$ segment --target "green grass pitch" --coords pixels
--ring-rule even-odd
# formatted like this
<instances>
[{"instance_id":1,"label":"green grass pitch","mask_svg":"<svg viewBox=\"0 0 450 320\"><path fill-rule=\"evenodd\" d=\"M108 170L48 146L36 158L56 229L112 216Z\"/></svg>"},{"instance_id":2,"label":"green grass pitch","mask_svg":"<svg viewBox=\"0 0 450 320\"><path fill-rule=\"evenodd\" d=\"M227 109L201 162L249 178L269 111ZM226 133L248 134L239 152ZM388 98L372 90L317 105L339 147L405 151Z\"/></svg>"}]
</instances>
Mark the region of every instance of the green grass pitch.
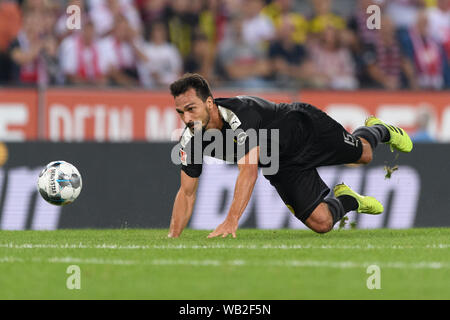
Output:
<instances>
[{"instance_id":1,"label":"green grass pitch","mask_svg":"<svg viewBox=\"0 0 450 320\"><path fill-rule=\"evenodd\" d=\"M303 230L265 230L239 229L237 238L207 239L208 231L186 230L180 239L167 239L167 230L141 229L104 230L12 231L0 231L0 299L450 299L450 228L431 228L427 229L393 230L338 230L322 235ZM80 290L68 290L67 285L67 268L72 264L80 267ZM367 289L368 278L376 274L367 270L369 265L377 265L380 269L380 289Z\"/></svg>"}]
</instances>

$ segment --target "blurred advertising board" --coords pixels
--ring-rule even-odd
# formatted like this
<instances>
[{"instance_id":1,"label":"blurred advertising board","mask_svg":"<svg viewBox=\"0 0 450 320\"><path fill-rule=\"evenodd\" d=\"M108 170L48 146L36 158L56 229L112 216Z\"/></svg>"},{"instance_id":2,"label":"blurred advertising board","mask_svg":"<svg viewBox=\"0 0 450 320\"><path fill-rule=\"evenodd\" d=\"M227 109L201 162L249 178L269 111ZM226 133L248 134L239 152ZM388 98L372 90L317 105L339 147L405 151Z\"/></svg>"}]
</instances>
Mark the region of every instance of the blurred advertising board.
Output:
<instances>
[{"instance_id":1,"label":"blurred advertising board","mask_svg":"<svg viewBox=\"0 0 450 320\"><path fill-rule=\"evenodd\" d=\"M169 141L177 137L175 130L183 127L174 107L173 99L168 92L118 91L67 91L54 89L47 92L46 105L46 137L52 141ZM259 96L275 102L284 102L303 101L314 105L326 111L351 131L364 124L365 119L370 115L375 115L395 125L403 127L412 135L417 129L420 115L427 115L426 129L431 136L442 142L450 141L450 92L392 92L370 91L346 92L314 91L304 91L299 94L288 92L234 92L214 91L215 97L223 97L246 94Z\"/></svg>"},{"instance_id":2,"label":"blurred advertising board","mask_svg":"<svg viewBox=\"0 0 450 320\"><path fill-rule=\"evenodd\" d=\"M183 128L182 122L175 110L173 98L169 92L123 91L118 90L110 91L86 91L53 89L46 92L46 138L52 141L96 141L100 142L107 141L115 142L138 141L166 141L177 140L179 133L179 129ZM281 102L287 96L279 93L260 95L270 100ZM236 93L216 92L216 97L240 94Z\"/></svg>"},{"instance_id":3,"label":"blurred advertising board","mask_svg":"<svg viewBox=\"0 0 450 320\"><path fill-rule=\"evenodd\" d=\"M0 89L0 141L15 141L19 142L24 141L36 140L38 136L38 96L36 91L31 89Z\"/></svg>"},{"instance_id":4,"label":"blurred advertising board","mask_svg":"<svg viewBox=\"0 0 450 320\"><path fill-rule=\"evenodd\" d=\"M105 141L116 142L139 141L170 141L172 132L181 127L181 121L173 107L173 100L168 93L160 93L140 91L124 91L120 90L100 91L49 89L46 94L46 103L45 108L46 124L45 137L51 141L65 141L69 142L92 141L101 142Z\"/></svg>"},{"instance_id":5,"label":"blurred advertising board","mask_svg":"<svg viewBox=\"0 0 450 320\"><path fill-rule=\"evenodd\" d=\"M0 89L0 141L48 140L55 142L79 142L83 141L112 142L147 141L155 142L176 140L183 125L174 107L173 99L168 91L156 91L114 89L108 90L64 89L55 88L41 91L38 105L38 93L31 90ZM290 91L251 92L227 91L215 90L215 97L223 97L239 95L256 95L277 102L303 101L314 105L326 111L351 131L362 125L367 116L375 115L395 125L405 128L411 135L419 129L427 132L436 142L450 142L450 91L432 92L406 92L366 91L347 92L325 91L303 91L299 93ZM422 121L422 128L418 127Z\"/></svg>"},{"instance_id":6,"label":"blurred advertising board","mask_svg":"<svg viewBox=\"0 0 450 320\"><path fill-rule=\"evenodd\" d=\"M335 119L351 131L364 124L364 120L370 115L374 115L392 124L403 128L413 135L418 128L418 122L420 117L427 116L429 121L426 124L426 129L431 136L442 142L446 142L450 141L450 91L432 92L420 91L422 92L394 92L380 91L332 92L306 91L300 95L301 100L320 107L325 110Z\"/></svg>"}]
</instances>

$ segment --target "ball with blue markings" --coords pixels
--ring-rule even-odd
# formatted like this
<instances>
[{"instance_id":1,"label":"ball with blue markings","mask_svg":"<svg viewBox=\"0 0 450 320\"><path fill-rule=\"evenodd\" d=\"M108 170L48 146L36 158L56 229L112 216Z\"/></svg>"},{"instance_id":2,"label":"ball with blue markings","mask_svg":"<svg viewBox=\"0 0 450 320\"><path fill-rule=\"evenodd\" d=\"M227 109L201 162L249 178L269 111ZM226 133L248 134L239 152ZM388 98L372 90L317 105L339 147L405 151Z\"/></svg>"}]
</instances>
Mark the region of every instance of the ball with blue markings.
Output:
<instances>
[{"instance_id":1,"label":"ball with blue markings","mask_svg":"<svg viewBox=\"0 0 450 320\"><path fill-rule=\"evenodd\" d=\"M76 167L65 161L53 161L44 168L39 175L38 182L38 191L45 200L51 204L60 206L69 204L76 200L80 194L82 187L82 179L80 174Z\"/></svg>"}]
</instances>

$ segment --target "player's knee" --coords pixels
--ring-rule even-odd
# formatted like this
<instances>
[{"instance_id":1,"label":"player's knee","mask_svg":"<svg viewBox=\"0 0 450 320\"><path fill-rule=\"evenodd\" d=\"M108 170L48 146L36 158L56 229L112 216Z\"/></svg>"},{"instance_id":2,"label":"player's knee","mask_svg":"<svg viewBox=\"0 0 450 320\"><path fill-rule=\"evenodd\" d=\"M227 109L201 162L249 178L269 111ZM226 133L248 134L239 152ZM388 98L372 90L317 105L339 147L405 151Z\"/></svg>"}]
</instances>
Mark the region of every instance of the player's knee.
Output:
<instances>
[{"instance_id":1,"label":"player's knee","mask_svg":"<svg viewBox=\"0 0 450 320\"><path fill-rule=\"evenodd\" d=\"M308 218L307 223L308 227L312 229L314 231L318 233L326 233L332 230L333 226L333 223L332 218L327 206L324 204L322 204L314 210L313 214Z\"/></svg>"},{"instance_id":2,"label":"player's knee","mask_svg":"<svg viewBox=\"0 0 450 320\"><path fill-rule=\"evenodd\" d=\"M332 230L333 227L331 222L329 221L323 221L323 222L315 224L312 228L312 230L316 232L321 234L326 233Z\"/></svg>"}]
</instances>

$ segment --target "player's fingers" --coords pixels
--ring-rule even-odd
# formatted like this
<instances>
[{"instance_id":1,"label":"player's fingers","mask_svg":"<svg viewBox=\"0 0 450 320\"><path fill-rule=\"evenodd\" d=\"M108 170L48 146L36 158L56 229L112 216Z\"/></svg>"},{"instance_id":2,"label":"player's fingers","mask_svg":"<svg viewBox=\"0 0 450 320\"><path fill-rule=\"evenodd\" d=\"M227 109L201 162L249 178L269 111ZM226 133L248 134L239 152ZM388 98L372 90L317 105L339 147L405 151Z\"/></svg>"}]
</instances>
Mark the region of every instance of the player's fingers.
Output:
<instances>
[{"instance_id":1,"label":"player's fingers","mask_svg":"<svg viewBox=\"0 0 450 320\"><path fill-rule=\"evenodd\" d=\"M227 237L229 233L227 232L226 232L222 235L222 239L223 238Z\"/></svg>"},{"instance_id":2,"label":"player's fingers","mask_svg":"<svg viewBox=\"0 0 450 320\"><path fill-rule=\"evenodd\" d=\"M236 238L236 232L233 232L232 234L233 238Z\"/></svg>"},{"instance_id":3,"label":"player's fingers","mask_svg":"<svg viewBox=\"0 0 450 320\"><path fill-rule=\"evenodd\" d=\"M218 234L215 232L211 232L208 236L207 238L212 238L217 236Z\"/></svg>"}]
</instances>

